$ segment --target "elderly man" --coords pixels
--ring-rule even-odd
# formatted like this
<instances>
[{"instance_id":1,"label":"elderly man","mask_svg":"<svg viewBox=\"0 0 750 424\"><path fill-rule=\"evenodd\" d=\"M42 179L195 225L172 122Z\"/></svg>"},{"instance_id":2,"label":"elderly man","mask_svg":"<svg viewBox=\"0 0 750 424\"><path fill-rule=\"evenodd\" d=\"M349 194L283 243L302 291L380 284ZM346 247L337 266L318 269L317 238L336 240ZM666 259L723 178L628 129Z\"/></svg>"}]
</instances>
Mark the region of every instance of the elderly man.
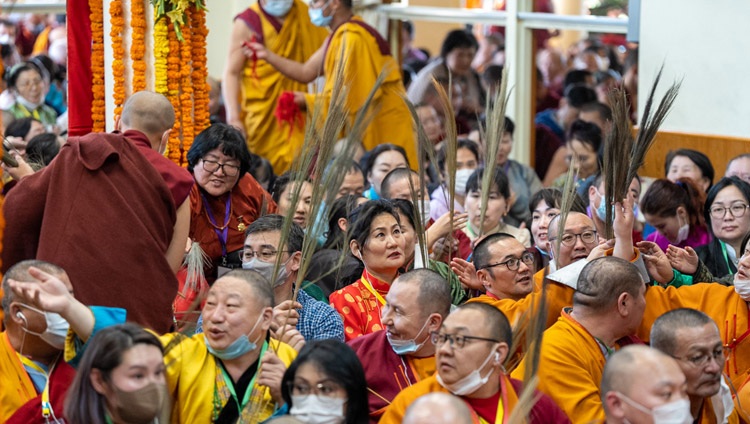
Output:
<instances>
[{"instance_id":1,"label":"elderly man","mask_svg":"<svg viewBox=\"0 0 750 424\"><path fill-rule=\"evenodd\" d=\"M433 375L435 371L435 346L430 341L430 334L439 329L443 321L450 311L451 301L450 289L446 280L435 272L427 269L418 269L401 275L395 280L386 296L381 321L386 329L351 340L349 344L357 354L364 368L369 390L369 404L371 421L375 424L393 399L401 390Z\"/></svg>"},{"instance_id":2,"label":"elderly man","mask_svg":"<svg viewBox=\"0 0 750 424\"><path fill-rule=\"evenodd\" d=\"M687 393L690 400L692 417L699 423L735 423L740 422L733 407L732 396L728 387L722 383L722 372L726 359L726 351L717 326L713 320L704 313L693 309L681 308L666 313L657 319L652 326L650 338L651 346L676 359L687 380Z\"/></svg>"},{"instance_id":3,"label":"elderly man","mask_svg":"<svg viewBox=\"0 0 750 424\"><path fill-rule=\"evenodd\" d=\"M13 248L3 249L3 271L21 260L34 258L58 264L69 274L79 298L83 303L126 308L131 320L159 332L167 332L173 324L172 304L178 289L175 273L182 261L189 227L190 213L189 194L194 181L189 173L161 155L175 118L172 106L163 95L140 91L129 98L118 123L121 134L92 134L79 138L72 138L61 148L56 160L41 171L26 177L10 192L3 206L6 222L3 245Z\"/></svg>"},{"instance_id":4,"label":"elderly man","mask_svg":"<svg viewBox=\"0 0 750 424\"><path fill-rule=\"evenodd\" d=\"M252 417L260 421L268 418L277 406L283 404L280 385L284 371L297 354L289 345L269 338L269 330L273 317L274 293L268 281L257 272L237 269L230 272L217 280L209 290L206 305L203 311L205 333L187 337L180 333L165 334L160 338L165 347L164 360L168 365L166 379L173 406L171 418L173 423L217 423L247 421ZM123 323L126 319L126 312L118 308L88 308L72 297L59 279L32 267L28 273L40 283L9 281L10 287L17 295L39 300L38 305L43 311L58 313L68 321L78 340L65 348L74 349L81 342L87 342L96 331L109 325ZM250 396L256 389L259 396Z\"/></svg>"},{"instance_id":5,"label":"elderly man","mask_svg":"<svg viewBox=\"0 0 750 424\"><path fill-rule=\"evenodd\" d=\"M745 181L746 182L750 183L750 154L746 153L735 157L731 159L727 165L724 177L731 177L735 176Z\"/></svg>"},{"instance_id":6,"label":"elderly man","mask_svg":"<svg viewBox=\"0 0 750 424\"><path fill-rule=\"evenodd\" d=\"M459 398L453 395L445 393L430 393L419 398L409 406L404 417L403 424L473 424L473 416L466 403Z\"/></svg>"},{"instance_id":7,"label":"elderly man","mask_svg":"<svg viewBox=\"0 0 750 424\"><path fill-rule=\"evenodd\" d=\"M605 418L599 390L604 364L617 347L635 341L625 338L634 334L641 322L646 304L644 296L645 286L640 273L634 265L622 259L614 257L602 257L589 262L580 273L576 291L573 296L573 307L565 309L557 322L544 333L538 363L539 390L549 395L575 423L593 422ZM516 378L523 378L528 358L524 358L512 375Z\"/></svg>"},{"instance_id":8,"label":"elderly man","mask_svg":"<svg viewBox=\"0 0 750 424\"><path fill-rule=\"evenodd\" d=\"M64 270L50 263L33 260L21 261L9 269L3 280L2 308L5 312L4 323L5 331L0 334L0 373L4 382L0 385L0 423L44 423L47 416L50 420L63 417L63 405L66 392L75 376L75 370L62 360L62 352L68 327L67 322L58 315L41 311L33 298L14 294L7 284L10 279L29 280L28 269L34 267L44 270L54 275L62 281L64 289L72 292L72 287L68 277ZM50 407L43 409L42 400L44 392L49 396Z\"/></svg>"},{"instance_id":9,"label":"elderly man","mask_svg":"<svg viewBox=\"0 0 750 424\"><path fill-rule=\"evenodd\" d=\"M689 424L693 422L690 412L688 399L685 392L686 380L675 360L655 349L638 345L626 346L612 355L605 365L601 385L601 397L606 415L606 424L655 424L657 416L665 422Z\"/></svg>"},{"instance_id":10,"label":"elderly man","mask_svg":"<svg viewBox=\"0 0 750 424\"><path fill-rule=\"evenodd\" d=\"M508 354L512 336L509 322L498 309L480 303L470 303L461 306L448 316L438 332L431 334L436 350L437 371L435 375L403 390L388 407L380 422L386 424L401 423L408 406L423 394L436 392L451 393L462 398L481 419L488 422L504 423L512 413L518 402L518 397L523 388L521 381L512 379L504 373L503 364ZM565 423L570 421L546 395L536 393L536 400L529 413L529 423Z\"/></svg>"},{"instance_id":11,"label":"elderly man","mask_svg":"<svg viewBox=\"0 0 750 424\"><path fill-rule=\"evenodd\" d=\"M296 328L301 334L305 341L331 339L344 340L344 332L343 323L338 312L329 305L313 298L303 289L312 290L318 288L311 283L305 282L297 293L296 301L292 300L294 292L301 261L304 232L297 224L291 223L285 244L280 240L284 223L284 217L277 215L265 215L252 223L247 227L243 255L243 268L255 270L272 282L276 307L274 309L274 321L270 327L279 334L285 332L285 327ZM280 254L279 271L274 275L275 262Z\"/></svg>"}]
</instances>

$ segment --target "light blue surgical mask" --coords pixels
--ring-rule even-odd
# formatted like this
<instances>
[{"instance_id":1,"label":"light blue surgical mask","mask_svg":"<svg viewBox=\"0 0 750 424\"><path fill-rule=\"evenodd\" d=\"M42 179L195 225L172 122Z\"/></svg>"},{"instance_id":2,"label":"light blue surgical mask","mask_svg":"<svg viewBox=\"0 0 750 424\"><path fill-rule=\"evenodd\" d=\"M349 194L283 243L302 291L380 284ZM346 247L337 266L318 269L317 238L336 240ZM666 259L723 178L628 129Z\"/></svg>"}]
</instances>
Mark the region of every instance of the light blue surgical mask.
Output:
<instances>
[{"instance_id":1,"label":"light blue surgical mask","mask_svg":"<svg viewBox=\"0 0 750 424\"><path fill-rule=\"evenodd\" d=\"M270 15L276 17L281 17L286 16L293 4L293 0L266 0L265 4L262 8Z\"/></svg>"},{"instance_id":2,"label":"light blue surgical mask","mask_svg":"<svg viewBox=\"0 0 750 424\"><path fill-rule=\"evenodd\" d=\"M324 27L329 26L333 18L333 15L328 16L324 16L323 13L324 6L320 8L308 8L310 19L313 25L320 27Z\"/></svg>"},{"instance_id":3,"label":"light blue surgical mask","mask_svg":"<svg viewBox=\"0 0 750 424\"><path fill-rule=\"evenodd\" d=\"M596 209L596 213L600 220L602 221L606 221L606 210L607 210L605 197L596 189L596 192L598 196L599 194L601 200L599 205ZM610 206L612 216L614 219L614 207Z\"/></svg>"},{"instance_id":4,"label":"light blue surgical mask","mask_svg":"<svg viewBox=\"0 0 750 424\"><path fill-rule=\"evenodd\" d=\"M211 354L222 360L232 360L257 349L257 342L251 342L248 335L254 331L261 321L263 314L258 319L253 327L248 334L243 334L236 339L231 345L224 349L216 349L211 346L207 338L204 338L207 349Z\"/></svg>"},{"instance_id":5,"label":"light blue surgical mask","mask_svg":"<svg viewBox=\"0 0 750 424\"><path fill-rule=\"evenodd\" d=\"M409 340L400 340L392 339L390 333L386 331L386 337L394 352L398 355L405 355L413 353L417 351L426 343L427 339L417 345L416 341L424 330L429 322L428 320L420 330L414 338Z\"/></svg>"}]
</instances>

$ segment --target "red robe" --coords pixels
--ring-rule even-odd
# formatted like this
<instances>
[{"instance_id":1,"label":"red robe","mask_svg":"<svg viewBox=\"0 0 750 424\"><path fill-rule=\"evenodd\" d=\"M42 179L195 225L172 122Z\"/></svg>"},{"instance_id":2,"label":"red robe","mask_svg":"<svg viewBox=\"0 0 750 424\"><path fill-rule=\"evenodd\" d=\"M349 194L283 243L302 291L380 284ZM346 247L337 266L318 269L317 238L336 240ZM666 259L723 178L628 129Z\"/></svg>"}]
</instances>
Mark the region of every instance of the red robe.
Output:
<instances>
[{"instance_id":1,"label":"red robe","mask_svg":"<svg viewBox=\"0 0 750 424\"><path fill-rule=\"evenodd\" d=\"M64 404L68 389L72 384L76 374L76 370L61 359L55 367L50 377L50 402L55 415L59 419L63 418L64 414ZM6 424L24 424L37 423L42 424L48 422L42 417L41 394L26 403L15 412L8 420Z\"/></svg>"},{"instance_id":2,"label":"red robe","mask_svg":"<svg viewBox=\"0 0 750 424\"><path fill-rule=\"evenodd\" d=\"M142 152L151 150L136 145L121 134L93 133L79 138L70 138L54 161L46 168L23 179L7 197L3 209L7 224L4 236L3 271L22 260L35 258L59 265L67 272L74 287L76 298L85 304L126 308L130 320L161 333L167 332L173 324L172 303L177 291L177 281L165 255L171 241L176 220L175 192L180 192L179 187L170 188L160 173Z\"/></svg>"},{"instance_id":3,"label":"red robe","mask_svg":"<svg viewBox=\"0 0 750 424\"><path fill-rule=\"evenodd\" d=\"M245 239L245 228L251 223L264 214L277 212L277 206L270 196L248 172L237 181L237 185L231 190L231 205L228 225L226 249L227 253L235 252L243 248ZM216 278L218 266L222 258L222 247L218 236L210 221L201 197L202 192L211 208L215 220L220 226L225 220L226 197L216 198L201 191L196 182L190 192L191 218L189 236L194 242L198 242L211 261L204 269L205 277L211 285ZM237 263L242 261L237 253L233 260Z\"/></svg>"},{"instance_id":4,"label":"red robe","mask_svg":"<svg viewBox=\"0 0 750 424\"><path fill-rule=\"evenodd\" d=\"M400 391L421 380L418 372L414 369L408 356L397 355L391 347L387 339L385 329L377 332L364 335L349 341L349 346L354 350L363 366L368 387L368 400L371 422L377 422L391 402Z\"/></svg>"}]
</instances>

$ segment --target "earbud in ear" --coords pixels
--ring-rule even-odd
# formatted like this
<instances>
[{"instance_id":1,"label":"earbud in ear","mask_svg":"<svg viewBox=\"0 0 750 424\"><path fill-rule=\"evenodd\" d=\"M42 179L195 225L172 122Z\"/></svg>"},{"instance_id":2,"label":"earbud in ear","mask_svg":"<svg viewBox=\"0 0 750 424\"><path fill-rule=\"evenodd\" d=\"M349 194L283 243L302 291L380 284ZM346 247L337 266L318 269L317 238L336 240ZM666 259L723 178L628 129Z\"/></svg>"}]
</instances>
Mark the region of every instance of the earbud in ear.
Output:
<instances>
[{"instance_id":1,"label":"earbud in ear","mask_svg":"<svg viewBox=\"0 0 750 424\"><path fill-rule=\"evenodd\" d=\"M495 362L499 363L500 361L500 356L499 352L495 352Z\"/></svg>"},{"instance_id":2,"label":"earbud in ear","mask_svg":"<svg viewBox=\"0 0 750 424\"><path fill-rule=\"evenodd\" d=\"M24 314L20 311L19 310L16 314L16 317L20 319L24 319L25 321L25 317Z\"/></svg>"}]
</instances>

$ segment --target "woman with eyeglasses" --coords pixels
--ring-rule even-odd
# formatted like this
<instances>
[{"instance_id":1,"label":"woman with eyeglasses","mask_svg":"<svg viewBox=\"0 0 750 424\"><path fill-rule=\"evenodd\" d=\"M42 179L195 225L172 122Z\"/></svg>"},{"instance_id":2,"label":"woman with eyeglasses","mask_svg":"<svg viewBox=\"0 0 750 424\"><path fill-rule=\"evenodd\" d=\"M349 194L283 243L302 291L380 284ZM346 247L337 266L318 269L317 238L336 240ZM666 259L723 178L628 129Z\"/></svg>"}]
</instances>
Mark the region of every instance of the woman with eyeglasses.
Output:
<instances>
[{"instance_id":1,"label":"woman with eyeglasses","mask_svg":"<svg viewBox=\"0 0 750 424\"><path fill-rule=\"evenodd\" d=\"M368 424L369 418L367 384L362 366L355 352L347 345L339 341L329 339L310 342L304 346L284 374L281 391L286 404L280 411L288 411L289 415L303 423Z\"/></svg>"},{"instance_id":2,"label":"woman with eyeglasses","mask_svg":"<svg viewBox=\"0 0 750 424\"><path fill-rule=\"evenodd\" d=\"M725 285L732 285L734 275L737 271L737 266L742 253L742 240L750 231L750 214L748 210L750 203L750 184L736 177L722 179L709 190L704 209L704 216L713 239L707 245L694 249L688 247L684 249L671 246L665 251L673 268L685 275L692 276L692 283L705 282L718 282Z\"/></svg>"},{"instance_id":3,"label":"woman with eyeglasses","mask_svg":"<svg viewBox=\"0 0 750 424\"><path fill-rule=\"evenodd\" d=\"M44 103L46 94L49 89L49 74L34 62L24 62L11 67L7 79L7 83L10 93L14 96L14 100L7 109L2 109L2 116L3 122L6 126L17 119L26 118L32 118L40 122L50 130L56 125L57 115L54 109Z\"/></svg>"},{"instance_id":4,"label":"woman with eyeglasses","mask_svg":"<svg viewBox=\"0 0 750 424\"><path fill-rule=\"evenodd\" d=\"M194 243L198 243L200 247L210 259L210 263L204 266L204 274L210 285L221 274L230 269L241 267L242 261L240 255L245 238L245 230L249 224L265 213L275 213L277 208L276 204L269 195L248 172L251 166L251 155L247 148L244 138L236 128L225 124L214 124L198 134L187 154L188 169L193 175L195 182L190 194L191 208L191 215L189 236Z\"/></svg>"},{"instance_id":5,"label":"woman with eyeglasses","mask_svg":"<svg viewBox=\"0 0 750 424\"><path fill-rule=\"evenodd\" d=\"M706 225L703 215L705 196L703 192L692 179L686 177L679 179L675 182L665 179L660 179L653 182L645 193L640 203L640 207L645 219L656 231L648 235L646 240L656 243L662 250L666 251L670 245L682 248L689 246L695 248L705 245L711 241L711 236Z\"/></svg>"}]
</instances>

